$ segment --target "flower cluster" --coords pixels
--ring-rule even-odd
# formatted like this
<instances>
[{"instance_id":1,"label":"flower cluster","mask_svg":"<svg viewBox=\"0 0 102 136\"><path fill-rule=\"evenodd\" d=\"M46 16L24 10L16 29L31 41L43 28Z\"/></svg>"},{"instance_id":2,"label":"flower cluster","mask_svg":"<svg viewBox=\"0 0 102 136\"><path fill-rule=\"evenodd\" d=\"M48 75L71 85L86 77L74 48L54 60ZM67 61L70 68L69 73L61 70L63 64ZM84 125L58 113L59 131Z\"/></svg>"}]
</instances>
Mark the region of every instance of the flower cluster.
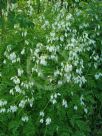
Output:
<instances>
[{"instance_id":1,"label":"flower cluster","mask_svg":"<svg viewBox=\"0 0 102 136\"><path fill-rule=\"evenodd\" d=\"M88 108L89 99L87 96L87 89L90 83L90 81L95 79L95 82L102 78L102 70L100 70L101 65L102 61L102 52L97 45L98 44L98 40L97 36L100 36L101 31L94 34L89 31L92 23L95 17L88 15L89 22L86 21L83 11L75 8L74 14L72 11L68 12L68 2L64 1L62 7L60 2L56 2L52 8L50 15L46 15L48 8L44 9L44 14L35 15L34 2L35 1L29 0L24 3L24 11L16 5L11 4L11 12L15 11L15 15L21 15L25 17L25 21L19 21L13 25L13 29L10 30L11 37L8 32L4 39L11 38L4 42L5 47L2 52L3 52L3 60L0 55L0 59L2 60L2 64L0 64L0 80L1 88L0 93L2 92L5 97L5 93L9 98L4 97L5 99L0 98L0 114L5 113L9 114L13 113L20 118L22 122L29 122L31 119L41 125L48 126L54 121L53 118L57 115L60 119L62 115L58 116L61 110L64 118L68 115L70 118L77 114L77 116L83 116L85 113L85 117L90 111L90 105ZM95 28L92 27L94 32L101 30L101 25L98 24ZM54 112L55 109L55 112L53 117L50 112ZM18 38L14 41L13 36ZM23 20L19 16L18 20ZM76 0L77 4L80 0ZM94 90L90 86L90 90ZM26 27L24 23L24 22L26 22ZM40 111L40 114L37 113Z\"/></svg>"}]
</instances>

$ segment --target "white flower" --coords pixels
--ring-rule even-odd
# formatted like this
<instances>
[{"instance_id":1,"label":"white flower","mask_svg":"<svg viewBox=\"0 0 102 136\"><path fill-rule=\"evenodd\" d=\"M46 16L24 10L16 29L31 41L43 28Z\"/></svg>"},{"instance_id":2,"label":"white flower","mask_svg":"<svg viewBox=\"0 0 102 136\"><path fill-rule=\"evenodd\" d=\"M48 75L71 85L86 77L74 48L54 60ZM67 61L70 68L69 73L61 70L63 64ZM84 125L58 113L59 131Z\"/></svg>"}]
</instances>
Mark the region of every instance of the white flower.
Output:
<instances>
[{"instance_id":1,"label":"white flower","mask_svg":"<svg viewBox=\"0 0 102 136\"><path fill-rule=\"evenodd\" d=\"M20 93L21 91L20 87L18 86L20 85L16 85L15 88L16 92Z\"/></svg>"},{"instance_id":2,"label":"white flower","mask_svg":"<svg viewBox=\"0 0 102 136\"><path fill-rule=\"evenodd\" d=\"M51 95L50 101L54 104L58 102L56 101L57 95L55 99L53 95Z\"/></svg>"},{"instance_id":3,"label":"white flower","mask_svg":"<svg viewBox=\"0 0 102 136\"><path fill-rule=\"evenodd\" d=\"M34 98L30 99L28 101L30 105L31 108L33 105Z\"/></svg>"},{"instance_id":4,"label":"white flower","mask_svg":"<svg viewBox=\"0 0 102 136\"><path fill-rule=\"evenodd\" d=\"M76 73L80 75L82 74L82 72L81 67L80 69L76 69Z\"/></svg>"},{"instance_id":5,"label":"white flower","mask_svg":"<svg viewBox=\"0 0 102 136\"><path fill-rule=\"evenodd\" d=\"M0 77L2 77L1 71L0 73Z\"/></svg>"},{"instance_id":6,"label":"white flower","mask_svg":"<svg viewBox=\"0 0 102 136\"><path fill-rule=\"evenodd\" d=\"M50 32L50 36L53 37L55 37L55 32Z\"/></svg>"},{"instance_id":7,"label":"white flower","mask_svg":"<svg viewBox=\"0 0 102 136\"><path fill-rule=\"evenodd\" d=\"M49 52L54 52L55 51L55 47L53 46L48 46L46 47Z\"/></svg>"},{"instance_id":8,"label":"white flower","mask_svg":"<svg viewBox=\"0 0 102 136\"><path fill-rule=\"evenodd\" d=\"M88 113L88 109L86 108L84 108L84 112L87 114Z\"/></svg>"},{"instance_id":9,"label":"white flower","mask_svg":"<svg viewBox=\"0 0 102 136\"><path fill-rule=\"evenodd\" d=\"M52 101L53 104L57 103L57 102L54 98Z\"/></svg>"},{"instance_id":10,"label":"white flower","mask_svg":"<svg viewBox=\"0 0 102 136\"><path fill-rule=\"evenodd\" d=\"M20 119L24 122L28 122L29 119L28 116L24 116Z\"/></svg>"},{"instance_id":11,"label":"white flower","mask_svg":"<svg viewBox=\"0 0 102 136\"><path fill-rule=\"evenodd\" d=\"M42 110L40 113L40 116L44 117L44 112Z\"/></svg>"},{"instance_id":12,"label":"white flower","mask_svg":"<svg viewBox=\"0 0 102 136\"><path fill-rule=\"evenodd\" d=\"M58 61L58 57L54 55L51 55L49 58L53 60Z\"/></svg>"},{"instance_id":13,"label":"white flower","mask_svg":"<svg viewBox=\"0 0 102 136\"><path fill-rule=\"evenodd\" d=\"M66 20L68 20L72 18L72 15L70 13L66 16Z\"/></svg>"},{"instance_id":14,"label":"white flower","mask_svg":"<svg viewBox=\"0 0 102 136\"><path fill-rule=\"evenodd\" d=\"M6 64L6 60L5 61L4 59L3 64Z\"/></svg>"},{"instance_id":15,"label":"white flower","mask_svg":"<svg viewBox=\"0 0 102 136\"><path fill-rule=\"evenodd\" d=\"M20 62L20 57L18 57L17 60L17 62Z\"/></svg>"},{"instance_id":16,"label":"white flower","mask_svg":"<svg viewBox=\"0 0 102 136\"><path fill-rule=\"evenodd\" d=\"M49 21L46 20L45 23L45 25L49 25Z\"/></svg>"},{"instance_id":17,"label":"white flower","mask_svg":"<svg viewBox=\"0 0 102 136\"><path fill-rule=\"evenodd\" d=\"M74 94L72 91L71 93L72 97Z\"/></svg>"},{"instance_id":18,"label":"white flower","mask_svg":"<svg viewBox=\"0 0 102 136\"><path fill-rule=\"evenodd\" d=\"M94 55L94 59L96 62L99 58L99 56L97 54L95 57Z\"/></svg>"},{"instance_id":19,"label":"white flower","mask_svg":"<svg viewBox=\"0 0 102 136\"><path fill-rule=\"evenodd\" d=\"M14 113L15 112L16 112L18 108L16 107L18 106L10 106L10 107L9 111Z\"/></svg>"},{"instance_id":20,"label":"white flower","mask_svg":"<svg viewBox=\"0 0 102 136\"><path fill-rule=\"evenodd\" d=\"M19 102L19 107L24 108L24 107L26 103L26 101L25 100L21 100L20 104Z\"/></svg>"},{"instance_id":21,"label":"white flower","mask_svg":"<svg viewBox=\"0 0 102 136\"><path fill-rule=\"evenodd\" d=\"M72 65L68 64L66 65L64 70L66 71L64 72L68 72L72 71Z\"/></svg>"},{"instance_id":22,"label":"white flower","mask_svg":"<svg viewBox=\"0 0 102 136\"><path fill-rule=\"evenodd\" d=\"M69 82L71 81L71 74L67 73L69 74L65 73L64 76L68 83Z\"/></svg>"},{"instance_id":23,"label":"white flower","mask_svg":"<svg viewBox=\"0 0 102 136\"><path fill-rule=\"evenodd\" d=\"M49 125L51 122L51 118L49 116L46 120L46 125Z\"/></svg>"},{"instance_id":24,"label":"white flower","mask_svg":"<svg viewBox=\"0 0 102 136\"><path fill-rule=\"evenodd\" d=\"M10 89L9 93L13 95L14 95L14 93L13 89Z\"/></svg>"},{"instance_id":25,"label":"white flower","mask_svg":"<svg viewBox=\"0 0 102 136\"><path fill-rule=\"evenodd\" d=\"M29 41L25 40L25 44L28 45L29 45Z\"/></svg>"},{"instance_id":26,"label":"white flower","mask_svg":"<svg viewBox=\"0 0 102 136\"><path fill-rule=\"evenodd\" d=\"M79 2L79 0L75 0L75 2Z\"/></svg>"},{"instance_id":27,"label":"white flower","mask_svg":"<svg viewBox=\"0 0 102 136\"><path fill-rule=\"evenodd\" d=\"M63 106L66 108L68 107L67 101L64 99L63 98L62 105Z\"/></svg>"},{"instance_id":28,"label":"white flower","mask_svg":"<svg viewBox=\"0 0 102 136\"><path fill-rule=\"evenodd\" d=\"M14 52L10 54L9 58L12 62L13 63L17 62L16 61L16 56L15 52Z\"/></svg>"},{"instance_id":29,"label":"white flower","mask_svg":"<svg viewBox=\"0 0 102 136\"><path fill-rule=\"evenodd\" d=\"M40 123L43 123L44 121L44 119L40 119Z\"/></svg>"},{"instance_id":30,"label":"white flower","mask_svg":"<svg viewBox=\"0 0 102 136\"><path fill-rule=\"evenodd\" d=\"M16 29L20 27L20 24L14 24L14 29Z\"/></svg>"},{"instance_id":31,"label":"white flower","mask_svg":"<svg viewBox=\"0 0 102 136\"><path fill-rule=\"evenodd\" d=\"M52 100L54 98L52 94L51 97Z\"/></svg>"},{"instance_id":32,"label":"white flower","mask_svg":"<svg viewBox=\"0 0 102 136\"><path fill-rule=\"evenodd\" d=\"M99 74L96 74L95 77L96 80L100 79L99 78Z\"/></svg>"},{"instance_id":33,"label":"white flower","mask_svg":"<svg viewBox=\"0 0 102 136\"><path fill-rule=\"evenodd\" d=\"M44 65L45 67L47 65L47 61L45 59L47 58L45 56L41 56L40 60L40 64Z\"/></svg>"},{"instance_id":34,"label":"white flower","mask_svg":"<svg viewBox=\"0 0 102 136\"><path fill-rule=\"evenodd\" d=\"M7 104L7 101L0 100L0 107L1 107Z\"/></svg>"},{"instance_id":35,"label":"white flower","mask_svg":"<svg viewBox=\"0 0 102 136\"><path fill-rule=\"evenodd\" d=\"M18 4L13 4L12 2L11 7L11 11L12 11L18 7Z\"/></svg>"},{"instance_id":36,"label":"white flower","mask_svg":"<svg viewBox=\"0 0 102 136\"><path fill-rule=\"evenodd\" d=\"M11 80L16 84L20 84L20 80L16 75L15 77L11 77Z\"/></svg>"},{"instance_id":37,"label":"white flower","mask_svg":"<svg viewBox=\"0 0 102 136\"><path fill-rule=\"evenodd\" d=\"M81 87L83 83L84 85L86 81L87 81L84 76L76 76L78 77L74 77L73 79L75 83L79 84L80 88Z\"/></svg>"},{"instance_id":38,"label":"white flower","mask_svg":"<svg viewBox=\"0 0 102 136\"><path fill-rule=\"evenodd\" d=\"M25 53L25 48L23 48L21 52L21 55L24 55Z\"/></svg>"},{"instance_id":39,"label":"white flower","mask_svg":"<svg viewBox=\"0 0 102 136\"><path fill-rule=\"evenodd\" d=\"M18 76L21 76L22 75L24 71L23 70L19 68L18 71Z\"/></svg>"},{"instance_id":40,"label":"white flower","mask_svg":"<svg viewBox=\"0 0 102 136\"><path fill-rule=\"evenodd\" d=\"M60 93L56 93L53 95L51 95L50 100L52 103L53 104L57 103L56 98L57 100L57 97L61 95Z\"/></svg>"},{"instance_id":41,"label":"white flower","mask_svg":"<svg viewBox=\"0 0 102 136\"><path fill-rule=\"evenodd\" d=\"M79 109L78 108L75 104L74 109L75 110Z\"/></svg>"},{"instance_id":42,"label":"white flower","mask_svg":"<svg viewBox=\"0 0 102 136\"><path fill-rule=\"evenodd\" d=\"M60 37L60 41L64 42L62 41L64 41L64 37L62 36Z\"/></svg>"},{"instance_id":43,"label":"white flower","mask_svg":"<svg viewBox=\"0 0 102 136\"><path fill-rule=\"evenodd\" d=\"M22 31L22 36L26 37L27 35L27 31L23 32Z\"/></svg>"},{"instance_id":44,"label":"white flower","mask_svg":"<svg viewBox=\"0 0 102 136\"><path fill-rule=\"evenodd\" d=\"M58 81L58 85L62 85L63 82L60 80Z\"/></svg>"},{"instance_id":45,"label":"white flower","mask_svg":"<svg viewBox=\"0 0 102 136\"><path fill-rule=\"evenodd\" d=\"M84 98L82 94L80 98L81 105L85 105L83 99L84 101Z\"/></svg>"},{"instance_id":46,"label":"white flower","mask_svg":"<svg viewBox=\"0 0 102 136\"><path fill-rule=\"evenodd\" d=\"M56 70L54 73L54 75L55 77L60 74L59 70Z\"/></svg>"},{"instance_id":47,"label":"white flower","mask_svg":"<svg viewBox=\"0 0 102 136\"><path fill-rule=\"evenodd\" d=\"M98 73L96 74L95 75L95 79L98 80L101 76L102 78L102 73Z\"/></svg>"},{"instance_id":48,"label":"white flower","mask_svg":"<svg viewBox=\"0 0 102 136\"><path fill-rule=\"evenodd\" d=\"M69 34L65 33L65 37L67 37L67 35Z\"/></svg>"},{"instance_id":49,"label":"white flower","mask_svg":"<svg viewBox=\"0 0 102 136\"><path fill-rule=\"evenodd\" d=\"M54 98L57 98L57 93L55 93L54 96Z\"/></svg>"},{"instance_id":50,"label":"white flower","mask_svg":"<svg viewBox=\"0 0 102 136\"><path fill-rule=\"evenodd\" d=\"M0 113L2 113L6 112L6 109L5 108L1 108L0 111Z\"/></svg>"}]
</instances>

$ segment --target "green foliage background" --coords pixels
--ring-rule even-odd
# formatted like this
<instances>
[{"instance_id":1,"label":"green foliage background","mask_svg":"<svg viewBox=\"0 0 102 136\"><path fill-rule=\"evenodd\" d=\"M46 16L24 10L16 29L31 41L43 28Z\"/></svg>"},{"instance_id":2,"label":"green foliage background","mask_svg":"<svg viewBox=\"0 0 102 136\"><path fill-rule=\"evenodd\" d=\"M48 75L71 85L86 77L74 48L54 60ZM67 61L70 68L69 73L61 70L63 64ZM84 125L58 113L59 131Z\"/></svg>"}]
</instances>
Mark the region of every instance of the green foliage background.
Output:
<instances>
[{"instance_id":1,"label":"green foliage background","mask_svg":"<svg viewBox=\"0 0 102 136\"><path fill-rule=\"evenodd\" d=\"M19 108L17 112L8 112L0 113L0 136L102 136L102 77L97 80L95 78L95 73L102 73L102 61L98 62L97 60L98 65L96 70L94 67L94 60L90 59L94 49L99 56L101 61L102 59L102 2L97 0L67 0L68 4L67 8L63 10L64 4L60 5L59 11L51 12L53 7L58 1L38 1L32 0L33 14L32 12L30 16L30 8L25 0L16 1L4 1L0 0L0 72L3 76L0 76L0 100L7 100L9 104L4 107L8 109L11 105L18 105L19 101L23 99L30 98L34 97L34 102L33 107L30 107L28 102L23 109ZM96 44L96 48L90 43L92 50L88 52L84 52L78 56L84 60L84 67L83 74L88 81L80 87L72 82L63 84L59 87L57 84L58 79L55 79L50 85L48 76L52 74L55 69L54 68L58 66L60 61L64 60L67 61L67 53L65 50L65 46L58 54L59 58L59 62L49 61L48 65L47 67L38 65L39 69L43 70L43 76L39 77L36 72L32 74L31 69L35 63L32 62L31 57L32 59L31 49L35 50L38 43L42 43L43 45L40 54L49 53L44 49L47 43L46 39L46 35L49 35L53 28L49 27L44 30L42 26L47 19L50 25L54 23L61 9L65 16L69 13L72 14L74 19L71 22L71 28L77 30L77 34L79 37L82 36L84 31L88 34L89 38L93 39ZM10 79L12 76L17 75L17 71L18 67L23 68L24 74L21 78L22 81L28 82L34 81L34 86L31 86L31 88L25 90L26 95L20 94L19 93L13 96L9 94L9 90L15 86ZM11 46L11 52L15 52L21 59L20 63L18 62L12 64L10 60L8 60L4 54L7 49L8 44ZM40 118L38 113L43 110L46 117L51 116L51 124L49 125L39 123ZM55 93L60 93L62 97L58 97L56 106L49 101L51 94ZM84 113L82 104L80 106L80 98L83 94L85 104L88 110L87 114ZM68 109L61 106L62 99L66 99L68 103ZM29 116L29 121L24 123L21 119L22 115L26 115ZM9 7L7 10L7 2L11 5L14 4L18 4L16 8L12 10ZM24 55L20 54L23 49L26 49ZM74 105L78 105L78 110L74 110ZM58 36L65 32L58 31ZM19 27L14 28L15 24L19 24ZM60 44L60 41L53 44L56 45ZM6 65L2 62L7 59ZM21 35L27 32L27 36ZM29 43L29 45L26 44L26 39ZM82 24L88 24L88 26L84 26ZM68 34L70 38L73 34ZM91 67L87 66L91 62ZM34 94L29 91L34 90ZM46 17L43 20L42 16ZM73 91L73 97L71 94ZM63 17L62 20L66 18ZM82 28L79 26L83 26ZM79 15L76 14L79 13Z\"/></svg>"}]
</instances>

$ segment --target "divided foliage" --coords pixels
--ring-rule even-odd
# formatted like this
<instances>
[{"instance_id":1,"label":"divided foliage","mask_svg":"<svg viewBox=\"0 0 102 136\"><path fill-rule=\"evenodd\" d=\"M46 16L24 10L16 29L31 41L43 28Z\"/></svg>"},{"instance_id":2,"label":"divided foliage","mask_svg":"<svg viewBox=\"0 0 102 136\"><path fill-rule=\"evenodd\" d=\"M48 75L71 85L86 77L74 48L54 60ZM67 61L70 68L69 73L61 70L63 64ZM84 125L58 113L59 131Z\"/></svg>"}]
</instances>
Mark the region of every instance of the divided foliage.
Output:
<instances>
[{"instance_id":1,"label":"divided foliage","mask_svg":"<svg viewBox=\"0 0 102 136\"><path fill-rule=\"evenodd\" d=\"M98 0L51 0L29 0L11 1L7 0L3 1L1 0L0 9L0 136L102 136L102 2Z\"/></svg>"}]
</instances>

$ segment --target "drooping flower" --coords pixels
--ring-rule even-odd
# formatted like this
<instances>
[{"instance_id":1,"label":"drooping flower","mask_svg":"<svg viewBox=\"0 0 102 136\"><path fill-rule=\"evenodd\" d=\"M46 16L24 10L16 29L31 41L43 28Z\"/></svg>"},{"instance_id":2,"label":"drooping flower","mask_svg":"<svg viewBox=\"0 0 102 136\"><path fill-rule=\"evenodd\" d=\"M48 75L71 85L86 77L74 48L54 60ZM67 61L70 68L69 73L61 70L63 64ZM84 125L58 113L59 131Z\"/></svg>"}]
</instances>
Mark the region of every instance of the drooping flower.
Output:
<instances>
[{"instance_id":1,"label":"drooping flower","mask_svg":"<svg viewBox=\"0 0 102 136\"><path fill-rule=\"evenodd\" d=\"M47 118L46 119L46 125L49 125L51 122L51 118L49 117Z\"/></svg>"}]
</instances>

